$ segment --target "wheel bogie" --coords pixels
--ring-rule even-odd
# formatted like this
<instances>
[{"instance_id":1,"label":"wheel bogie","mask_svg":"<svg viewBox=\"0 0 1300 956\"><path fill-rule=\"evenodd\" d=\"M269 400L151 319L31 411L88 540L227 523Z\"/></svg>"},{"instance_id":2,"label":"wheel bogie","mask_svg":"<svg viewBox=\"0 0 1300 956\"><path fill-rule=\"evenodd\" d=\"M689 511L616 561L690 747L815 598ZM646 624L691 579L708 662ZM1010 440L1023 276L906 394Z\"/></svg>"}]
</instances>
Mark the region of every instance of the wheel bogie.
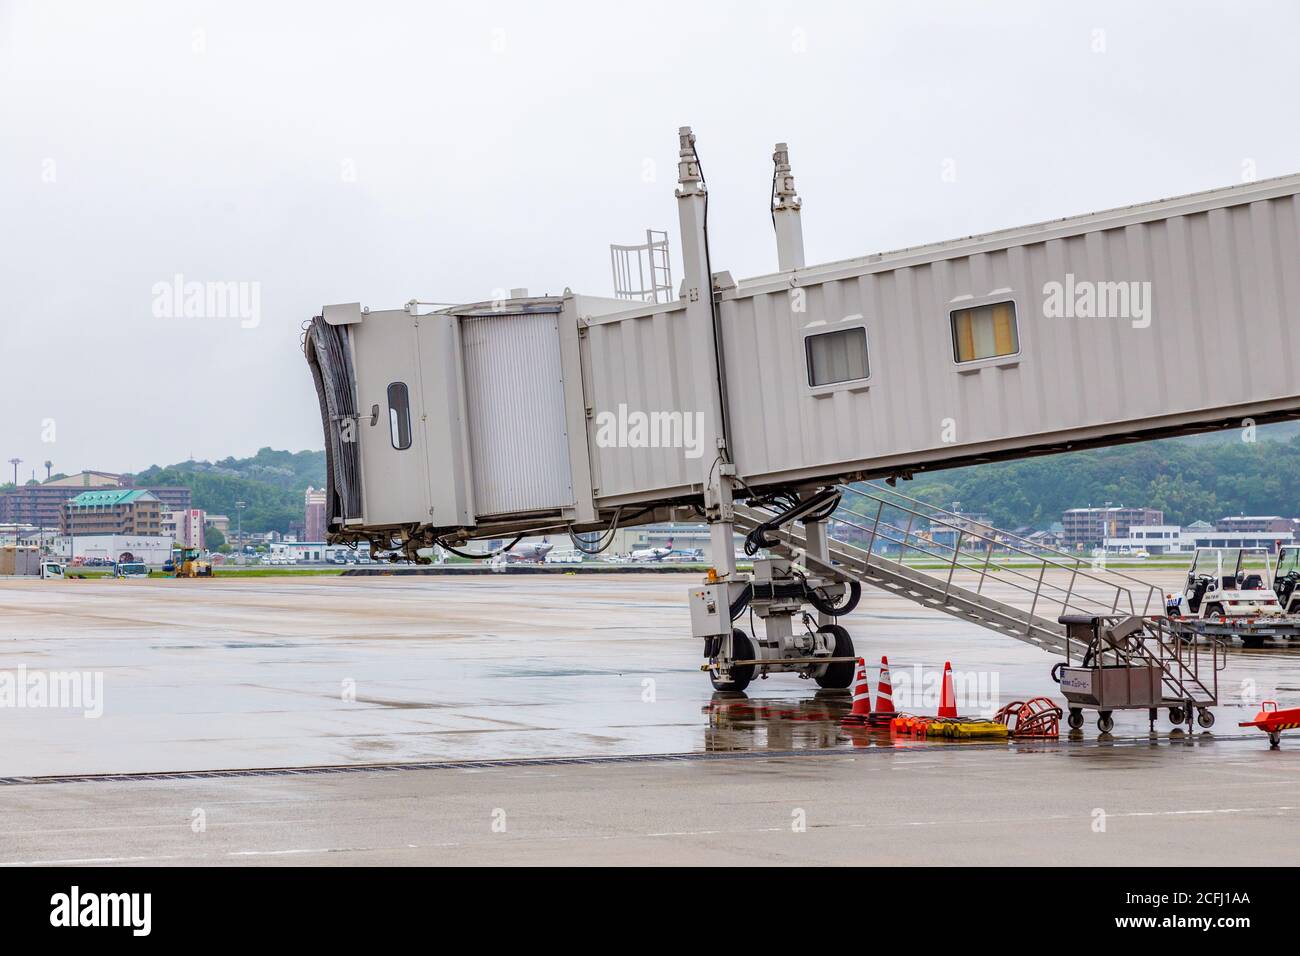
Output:
<instances>
[{"instance_id":1,"label":"wheel bogie","mask_svg":"<svg viewBox=\"0 0 1300 956\"><path fill-rule=\"evenodd\" d=\"M825 665L823 671L814 678L819 687L830 689L846 689L851 687L854 676L854 660L847 660ZM841 626L832 624L819 627L818 633L833 636L832 656L853 658L856 656L852 640L848 631Z\"/></svg>"},{"instance_id":2,"label":"wheel bogie","mask_svg":"<svg viewBox=\"0 0 1300 956\"><path fill-rule=\"evenodd\" d=\"M755 675L756 665L750 664L738 666L734 664L729 669L728 679L722 679L717 668L709 670L710 680L713 687L716 691L742 692L749 684ZM755 660L755 649L749 637L742 629L733 629L731 645L732 660ZM717 664L716 658L711 662Z\"/></svg>"}]
</instances>

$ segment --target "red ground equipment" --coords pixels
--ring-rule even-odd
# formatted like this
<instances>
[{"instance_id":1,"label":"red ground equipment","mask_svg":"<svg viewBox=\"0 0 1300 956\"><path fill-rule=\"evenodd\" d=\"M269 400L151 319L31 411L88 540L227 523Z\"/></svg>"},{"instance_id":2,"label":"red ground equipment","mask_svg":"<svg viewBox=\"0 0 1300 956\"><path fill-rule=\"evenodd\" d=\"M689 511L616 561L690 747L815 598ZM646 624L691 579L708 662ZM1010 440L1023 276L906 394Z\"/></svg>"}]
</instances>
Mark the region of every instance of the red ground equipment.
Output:
<instances>
[{"instance_id":1,"label":"red ground equipment","mask_svg":"<svg viewBox=\"0 0 1300 956\"><path fill-rule=\"evenodd\" d=\"M1036 737L1041 738L1059 738L1059 724L1063 713L1061 708L1047 697L1037 697L1025 702L1015 701L1005 706L995 715L994 720L1007 726L1012 736L1020 738Z\"/></svg>"},{"instance_id":2,"label":"red ground equipment","mask_svg":"<svg viewBox=\"0 0 1300 956\"><path fill-rule=\"evenodd\" d=\"M1279 711L1276 700L1266 700L1261 703L1262 708L1253 721L1238 723L1242 727L1257 727L1268 735L1271 749L1280 749L1281 731L1300 728L1300 708L1293 708Z\"/></svg>"}]
</instances>

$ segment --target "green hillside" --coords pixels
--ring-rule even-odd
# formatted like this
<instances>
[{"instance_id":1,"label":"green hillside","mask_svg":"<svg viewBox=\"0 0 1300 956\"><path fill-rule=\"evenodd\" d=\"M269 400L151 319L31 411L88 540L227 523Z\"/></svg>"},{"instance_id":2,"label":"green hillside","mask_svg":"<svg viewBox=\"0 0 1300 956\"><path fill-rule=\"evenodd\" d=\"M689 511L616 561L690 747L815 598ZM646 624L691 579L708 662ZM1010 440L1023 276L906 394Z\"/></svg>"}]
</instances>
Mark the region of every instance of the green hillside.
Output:
<instances>
[{"instance_id":1,"label":"green hillside","mask_svg":"<svg viewBox=\"0 0 1300 956\"><path fill-rule=\"evenodd\" d=\"M294 453L263 448L250 458L238 459L231 457L215 462L189 461L166 466L154 466L134 476L136 485L183 485L191 488L193 505L210 513L229 515L234 525L236 517L235 501L246 501L242 519L245 532L287 531L291 522L301 522L304 514L303 493L308 486L321 487L325 479L325 451L303 451Z\"/></svg>"},{"instance_id":2,"label":"green hillside","mask_svg":"<svg viewBox=\"0 0 1300 956\"><path fill-rule=\"evenodd\" d=\"M1300 516L1300 422L1259 427L1252 442L1244 442L1238 430L922 474L897 486L900 492L946 508L958 501L961 510L986 513L996 526L1047 528L1066 508L1106 504L1155 507L1164 511L1168 522L1184 525L1238 513ZM325 459L324 451L291 452L262 448L252 458L228 458L215 462L190 461L151 468L135 476L136 484L177 484L191 487L195 506L235 518L235 500L247 501L243 519L245 531L284 531L303 516L303 490L324 485Z\"/></svg>"}]
</instances>

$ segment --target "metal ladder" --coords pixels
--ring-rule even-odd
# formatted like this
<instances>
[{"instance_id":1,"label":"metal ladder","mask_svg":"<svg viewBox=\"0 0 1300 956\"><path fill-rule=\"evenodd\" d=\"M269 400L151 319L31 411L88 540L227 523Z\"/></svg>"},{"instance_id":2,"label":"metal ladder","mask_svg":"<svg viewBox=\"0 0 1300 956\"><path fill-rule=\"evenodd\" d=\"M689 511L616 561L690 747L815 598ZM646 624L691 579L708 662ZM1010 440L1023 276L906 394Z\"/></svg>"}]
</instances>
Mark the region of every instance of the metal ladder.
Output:
<instances>
[{"instance_id":1,"label":"metal ladder","mask_svg":"<svg viewBox=\"0 0 1300 956\"><path fill-rule=\"evenodd\" d=\"M871 482L865 489L843 486L844 502L828 523L831 564L807 553L804 532L792 524L770 533L780 543L772 549L792 558L798 550L805 566L823 576L856 580L1055 653L1065 653L1066 629L1055 619L1065 613L1152 615L1165 610L1160 589L1127 575L1097 568L1085 560L910 497ZM759 509L735 506L736 526L749 532L771 517Z\"/></svg>"},{"instance_id":2,"label":"metal ladder","mask_svg":"<svg viewBox=\"0 0 1300 956\"><path fill-rule=\"evenodd\" d=\"M1205 645L1180 640L1163 620L1148 620L1143 621L1146 634L1155 644L1154 651L1147 641L1137 642L1133 652L1151 665L1160 667L1166 700L1183 702L1196 707L1216 706L1218 702L1218 674L1226 665L1226 658L1220 654L1221 642L1213 638ZM1209 657L1207 674L1204 668L1206 651Z\"/></svg>"}]
</instances>

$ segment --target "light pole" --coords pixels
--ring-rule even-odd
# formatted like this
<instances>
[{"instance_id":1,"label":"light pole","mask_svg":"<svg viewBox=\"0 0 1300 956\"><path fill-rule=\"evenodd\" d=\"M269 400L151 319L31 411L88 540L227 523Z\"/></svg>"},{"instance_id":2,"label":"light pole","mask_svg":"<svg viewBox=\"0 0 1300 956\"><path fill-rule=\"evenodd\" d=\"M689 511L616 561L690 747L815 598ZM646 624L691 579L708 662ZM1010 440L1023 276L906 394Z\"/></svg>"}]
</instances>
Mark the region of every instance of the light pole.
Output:
<instances>
[{"instance_id":1,"label":"light pole","mask_svg":"<svg viewBox=\"0 0 1300 956\"><path fill-rule=\"evenodd\" d=\"M18 465L22 463L22 459L16 457L8 461L13 467L13 472L14 476L13 483L16 489L18 485L17 477L18 473Z\"/></svg>"},{"instance_id":2,"label":"light pole","mask_svg":"<svg viewBox=\"0 0 1300 956\"><path fill-rule=\"evenodd\" d=\"M245 547L242 535L242 511L246 506L246 502L240 500L235 502L237 514L237 538L239 542L240 554L240 563L242 564L246 553L244 549Z\"/></svg>"}]
</instances>

